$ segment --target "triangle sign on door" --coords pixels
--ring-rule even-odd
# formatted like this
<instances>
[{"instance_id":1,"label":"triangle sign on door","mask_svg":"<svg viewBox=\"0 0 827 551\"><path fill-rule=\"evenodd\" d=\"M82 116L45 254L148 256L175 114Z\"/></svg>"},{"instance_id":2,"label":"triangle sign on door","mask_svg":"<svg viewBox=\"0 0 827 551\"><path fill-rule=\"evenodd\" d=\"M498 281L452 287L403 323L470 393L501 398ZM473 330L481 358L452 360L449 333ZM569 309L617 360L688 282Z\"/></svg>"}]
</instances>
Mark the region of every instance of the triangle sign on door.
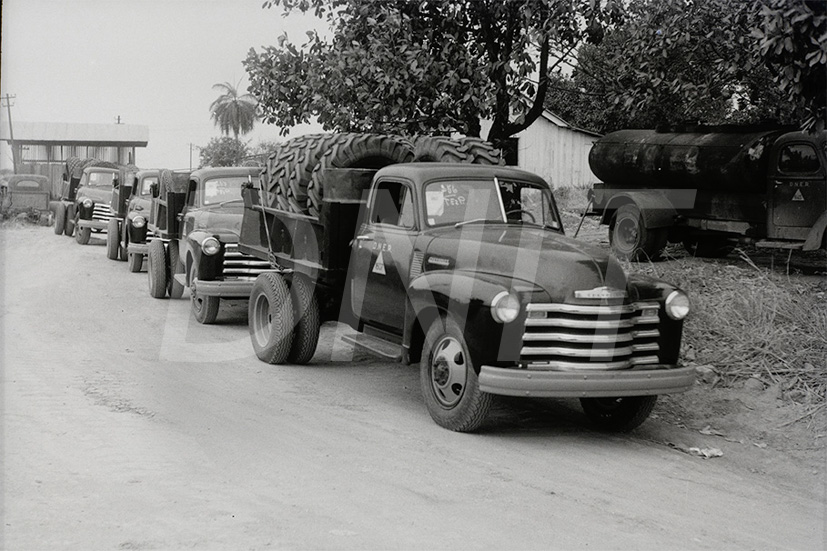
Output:
<instances>
[{"instance_id":1,"label":"triangle sign on door","mask_svg":"<svg viewBox=\"0 0 827 551\"><path fill-rule=\"evenodd\" d=\"M805 201L805 199L799 188L795 193L792 198L792 201Z\"/></svg>"},{"instance_id":2,"label":"triangle sign on door","mask_svg":"<svg viewBox=\"0 0 827 551\"><path fill-rule=\"evenodd\" d=\"M382 275L386 275L385 265L383 259L383 255L382 251L379 251L376 262L373 268L373 273Z\"/></svg>"}]
</instances>

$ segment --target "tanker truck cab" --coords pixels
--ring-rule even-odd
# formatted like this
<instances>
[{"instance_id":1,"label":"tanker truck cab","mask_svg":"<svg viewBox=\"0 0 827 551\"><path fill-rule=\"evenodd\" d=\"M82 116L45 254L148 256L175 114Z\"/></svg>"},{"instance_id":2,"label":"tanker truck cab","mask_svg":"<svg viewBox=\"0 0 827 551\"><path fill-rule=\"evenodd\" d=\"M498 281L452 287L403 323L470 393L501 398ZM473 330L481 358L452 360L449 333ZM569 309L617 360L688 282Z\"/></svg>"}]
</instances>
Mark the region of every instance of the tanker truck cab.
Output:
<instances>
[{"instance_id":1,"label":"tanker truck cab","mask_svg":"<svg viewBox=\"0 0 827 551\"><path fill-rule=\"evenodd\" d=\"M768 186L767 239L803 243L804 251L824 247L824 236L827 223L827 136L824 132L817 134L795 132L782 135L773 145L770 160Z\"/></svg>"},{"instance_id":2,"label":"tanker truck cab","mask_svg":"<svg viewBox=\"0 0 827 551\"><path fill-rule=\"evenodd\" d=\"M258 358L271 363L307 363L315 350L319 322L339 319L358 332L345 340L405 364L419 363L421 389L428 412L437 424L454 431L474 431L484 422L494 395L581 398L586 415L605 430L629 431L647 419L658 394L686 391L694 383L694 369L677 365L683 322L689 308L687 295L667 282L638 276L627 278L617 260L607 252L565 236L550 188L539 176L513 168L452 163L405 163L384 167L364 184L359 217L352 211L362 185L331 173L325 176L324 204L319 219L263 207L259 189L246 191L242 249L272 262L273 270L258 276L249 304L250 336Z\"/></svg>"}]
</instances>

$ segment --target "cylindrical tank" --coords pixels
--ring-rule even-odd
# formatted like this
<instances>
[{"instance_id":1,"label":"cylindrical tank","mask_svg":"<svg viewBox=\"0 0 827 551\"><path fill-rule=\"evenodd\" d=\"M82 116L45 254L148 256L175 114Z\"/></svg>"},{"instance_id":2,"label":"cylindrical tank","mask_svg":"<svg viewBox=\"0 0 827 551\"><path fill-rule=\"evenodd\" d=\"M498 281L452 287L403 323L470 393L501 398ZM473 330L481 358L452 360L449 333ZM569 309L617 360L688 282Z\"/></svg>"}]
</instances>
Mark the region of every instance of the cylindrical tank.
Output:
<instances>
[{"instance_id":1,"label":"cylindrical tank","mask_svg":"<svg viewBox=\"0 0 827 551\"><path fill-rule=\"evenodd\" d=\"M736 192L765 193L769 146L785 131L776 129L736 132L660 132L653 130L622 130L608 134L595 143L589 155L590 166L595 176L610 186L635 189L648 188L691 189Z\"/></svg>"}]
</instances>

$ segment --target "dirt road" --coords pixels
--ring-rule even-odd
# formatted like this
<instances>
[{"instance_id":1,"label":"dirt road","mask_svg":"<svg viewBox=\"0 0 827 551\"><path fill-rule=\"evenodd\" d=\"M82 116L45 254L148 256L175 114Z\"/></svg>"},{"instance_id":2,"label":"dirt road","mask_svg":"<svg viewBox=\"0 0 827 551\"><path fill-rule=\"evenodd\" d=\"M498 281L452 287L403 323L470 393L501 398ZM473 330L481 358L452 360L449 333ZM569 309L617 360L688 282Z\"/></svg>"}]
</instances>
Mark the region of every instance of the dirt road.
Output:
<instances>
[{"instance_id":1,"label":"dirt road","mask_svg":"<svg viewBox=\"0 0 827 551\"><path fill-rule=\"evenodd\" d=\"M221 311L217 326L200 326L190 317L188 300L155 300L148 296L146 273L130 274L124 263L107 260L101 240L85 247L40 226L0 230L3 356L3 493L2 540L4 549L660 549L823 549L825 545L824 485L803 486L749 472L725 457L705 460L672 449L651 436L662 428L652 419L632 435L608 436L592 431L574 401L510 401L500 404L488 429L473 435L452 433L433 424L420 399L417 368L379 362L335 344L338 326L325 326L315 362L303 367L265 365L254 357L247 333L245 303Z\"/></svg>"}]
</instances>

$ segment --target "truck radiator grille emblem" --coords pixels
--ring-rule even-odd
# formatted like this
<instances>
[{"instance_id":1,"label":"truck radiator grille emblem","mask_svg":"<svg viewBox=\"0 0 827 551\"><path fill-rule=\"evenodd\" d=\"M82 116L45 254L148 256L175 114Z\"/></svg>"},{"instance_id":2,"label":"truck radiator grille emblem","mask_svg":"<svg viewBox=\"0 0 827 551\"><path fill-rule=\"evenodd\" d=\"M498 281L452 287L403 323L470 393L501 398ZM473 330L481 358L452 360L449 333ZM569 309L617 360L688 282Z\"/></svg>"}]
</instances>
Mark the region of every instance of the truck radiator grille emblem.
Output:
<instances>
[{"instance_id":1,"label":"truck radiator grille emblem","mask_svg":"<svg viewBox=\"0 0 827 551\"><path fill-rule=\"evenodd\" d=\"M225 249L223 267L223 278L246 279L254 280L260 274L272 269L269 262L240 252L236 243L227 243Z\"/></svg>"},{"instance_id":2,"label":"truck radiator grille emblem","mask_svg":"<svg viewBox=\"0 0 827 551\"><path fill-rule=\"evenodd\" d=\"M520 361L531 369L574 370L608 370L625 369L640 365L659 363L658 356L659 320L657 303L643 303L608 305L595 301L595 305L553 304L527 304L528 315L522 342Z\"/></svg>"},{"instance_id":3,"label":"truck radiator grille emblem","mask_svg":"<svg viewBox=\"0 0 827 551\"><path fill-rule=\"evenodd\" d=\"M107 222L115 215L110 205L102 203L95 203L93 207L92 219Z\"/></svg>"}]
</instances>

